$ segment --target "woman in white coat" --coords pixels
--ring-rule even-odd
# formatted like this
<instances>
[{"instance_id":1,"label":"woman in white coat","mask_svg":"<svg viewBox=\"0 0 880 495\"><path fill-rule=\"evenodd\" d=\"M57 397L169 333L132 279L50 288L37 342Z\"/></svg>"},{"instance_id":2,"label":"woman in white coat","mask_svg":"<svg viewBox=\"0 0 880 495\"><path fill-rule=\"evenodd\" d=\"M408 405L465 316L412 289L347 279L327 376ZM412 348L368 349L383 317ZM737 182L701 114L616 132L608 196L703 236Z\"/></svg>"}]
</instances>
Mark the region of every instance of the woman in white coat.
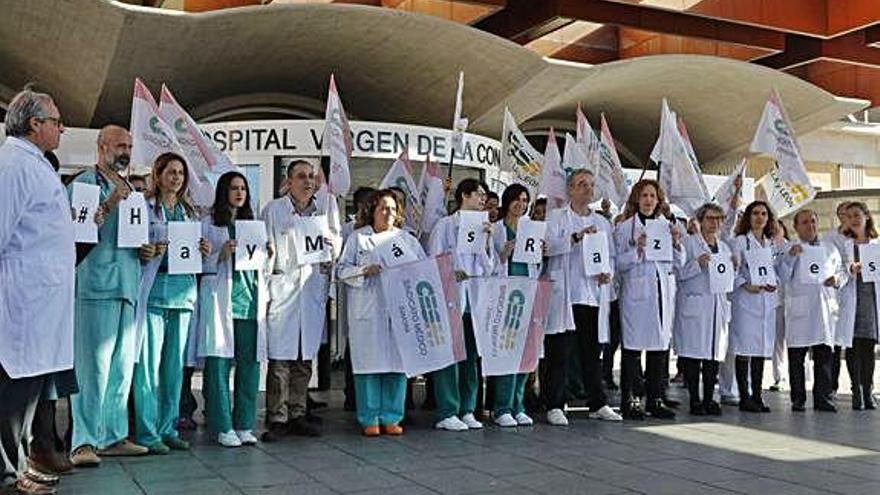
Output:
<instances>
[{"instance_id":1,"label":"woman in white coat","mask_svg":"<svg viewBox=\"0 0 880 495\"><path fill-rule=\"evenodd\" d=\"M404 432L399 424L405 414L406 378L402 361L392 331L390 318L386 310L379 275L383 269L396 264L393 256L383 256L383 250L391 243L400 248L405 261L424 259L425 255L417 239L402 228L404 219L403 209L393 191L386 189L373 193L358 219L354 231L346 241L338 266L338 278L346 284L350 350L353 369L357 417L365 436L399 435Z\"/></svg>"},{"instance_id":2,"label":"woman in white coat","mask_svg":"<svg viewBox=\"0 0 880 495\"><path fill-rule=\"evenodd\" d=\"M226 447L257 444L257 439L253 433L257 408L260 362L266 361L266 310L268 295L263 270L235 270L235 253L237 249L235 224L236 220L254 220L254 213L251 206L251 196L246 178L235 171L225 173L218 181L211 214L203 223L203 234L218 254L207 258L204 264L199 293L199 324L197 350L199 356L204 358L204 372L207 424L210 431L217 435L217 442ZM233 365L235 389L230 406L229 376Z\"/></svg>"},{"instance_id":3,"label":"woman in white coat","mask_svg":"<svg viewBox=\"0 0 880 495\"><path fill-rule=\"evenodd\" d=\"M671 338L674 314L675 292L674 267L683 265L685 253L681 243L681 232L660 213L668 209L664 193L658 181L645 179L640 181L633 186L626 204L624 220L616 226L614 237L617 256L617 272L621 279L620 308L622 331L622 347L621 410L624 419L644 420L645 411L657 418L673 418L675 413L662 404L664 368ZM647 237L645 231L648 220L657 220L668 223L673 243L672 261L654 261L645 259ZM633 392L642 351L646 351L646 383L647 407L643 409Z\"/></svg>"},{"instance_id":4,"label":"woman in white coat","mask_svg":"<svg viewBox=\"0 0 880 495\"><path fill-rule=\"evenodd\" d=\"M871 214L864 202L850 202L847 207L847 227L842 231L845 236L842 258L850 276L845 284L841 286L839 294L839 311L835 336L836 344L846 349L845 357L852 388L852 406L854 410L868 409L872 410L877 407L873 395L873 381L875 365L875 348L878 338L878 321L880 321L880 294L875 287L875 283L865 281L862 275L863 269L860 248L865 245L877 243L878 233Z\"/></svg>"},{"instance_id":5,"label":"woman in white coat","mask_svg":"<svg viewBox=\"0 0 880 495\"><path fill-rule=\"evenodd\" d=\"M478 367L476 346L470 309L469 277L490 275L494 272L495 256L491 241L491 225L487 222L485 227L489 234L486 240L486 245L478 254L457 253L457 243L460 221L460 211L438 220L431 234L429 242L429 255L451 254L460 291L460 306L462 310L466 360L432 373L436 401L435 418L435 428L453 431L482 428L483 424L474 417L477 402L478 380ZM469 178L461 181L455 191L456 204L461 211L483 211L487 189L485 185L476 179Z\"/></svg>"},{"instance_id":6,"label":"woman in white coat","mask_svg":"<svg viewBox=\"0 0 880 495\"><path fill-rule=\"evenodd\" d=\"M675 352L681 363L690 398L690 415L721 415L720 405L714 399L714 389L718 379L719 364L725 357L728 340L728 325L730 317L730 303L725 293L713 294L710 289L710 262L713 255L722 255L733 258L730 248L720 238L720 227L724 219L724 210L715 203L706 203L694 213L700 227L698 231L684 240L687 263L677 271L677 284L674 343ZM700 395L700 381L702 377L702 399Z\"/></svg>"},{"instance_id":7,"label":"woman in white coat","mask_svg":"<svg viewBox=\"0 0 880 495\"><path fill-rule=\"evenodd\" d=\"M735 279L732 300L733 305L730 328L730 350L735 356L736 381L739 394L739 410L749 412L771 412L762 399L764 361L773 356L776 330L777 286L773 284L756 285L750 280L749 261L750 250L769 249L776 255L776 246L774 242L776 219L769 205L762 201L754 201L747 206L734 229L733 251L742 264Z\"/></svg>"}]
</instances>

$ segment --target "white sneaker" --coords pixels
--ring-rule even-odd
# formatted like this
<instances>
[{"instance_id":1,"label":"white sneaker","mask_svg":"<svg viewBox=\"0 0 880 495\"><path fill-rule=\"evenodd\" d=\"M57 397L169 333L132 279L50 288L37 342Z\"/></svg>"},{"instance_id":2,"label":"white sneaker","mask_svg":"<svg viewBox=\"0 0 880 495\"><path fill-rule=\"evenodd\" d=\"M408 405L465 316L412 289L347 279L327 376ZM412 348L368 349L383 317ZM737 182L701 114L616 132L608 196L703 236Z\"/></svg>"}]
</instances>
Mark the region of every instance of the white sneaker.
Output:
<instances>
[{"instance_id":1,"label":"white sneaker","mask_svg":"<svg viewBox=\"0 0 880 495\"><path fill-rule=\"evenodd\" d=\"M515 419L518 425L523 426L531 426L535 423L532 418L523 412L516 414Z\"/></svg>"},{"instance_id":2,"label":"white sneaker","mask_svg":"<svg viewBox=\"0 0 880 495\"><path fill-rule=\"evenodd\" d=\"M451 416L435 424L435 428L450 431L466 431L469 429L467 424L463 422L456 416Z\"/></svg>"},{"instance_id":3,"label":"white sneaker","mask_svg":"<svg viewBox=\"0 0 880 495\"><path fill-rule=\"evenodd\" d=\"M497 426L504 427L515 427L519 425L516 419L514 419L512 415L508 413L506 413L494 419Z\"/></svg>"},{"instance_id":4,"label":"white sneaker","mask_svg":"<svg viewBox=\"0 0 880 495\"><path fill-rule=\"evenodd\" d=\"M239 439L242 445L255 445L258 443L258 439L253 434L252 430L236 430L235 433Z\"/></svg>"},{"instance_id":5,"label":"white sneaker","mask_svg":"<svg viewBox=\"0 0 880 495\"><path fill-rule=\"evenodd\" d=\"M221 445L225 447L229 447L233 448L242 446L242 442L234 431L230 430L230 431L223 433L219 433L217 441Z\"/></svg>"},{"instance_id":6,"label":"white sneaker","mask_svg":"<svg viewBox=\"0 0 880 495\"><path fill-rule=\"evenodd\" d=\"M612 408L607 405L605 405L595 412L591 412L588 416L592 419L596 419L608 421L622 421L622 416L615 412Z\"/></svg>"},{"instance_id":7,"label":"white sneaker","mask_svg":"<svg viewBox=\"0 0 880 495\"><path fill-rule=\"evenodd\" d=\"M568 421L562 409L557 408L549 411L548 412L546 417L548 424L555 426L568 426Z\"/></svg>"},{"instance_id":8,"label":"white sneaker","mask_svg":"<svg viewBox=\"0 0 880 495\"><path fill-rule=\"evenodd\" d=\"M466 424L469 429L483 429L483 424L477 420L472 413L469 413L464 415L461 419L462 422Z\"/></svg>"}]
</instances>

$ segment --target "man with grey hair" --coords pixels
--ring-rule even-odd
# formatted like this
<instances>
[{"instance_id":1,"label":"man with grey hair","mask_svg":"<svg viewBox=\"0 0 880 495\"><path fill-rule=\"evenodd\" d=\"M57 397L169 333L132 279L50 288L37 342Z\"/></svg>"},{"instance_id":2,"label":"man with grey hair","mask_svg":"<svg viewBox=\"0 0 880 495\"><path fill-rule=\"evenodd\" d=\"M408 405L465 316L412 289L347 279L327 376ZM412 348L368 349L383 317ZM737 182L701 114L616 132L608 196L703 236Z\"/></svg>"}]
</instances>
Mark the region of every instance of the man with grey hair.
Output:
<instances>
[{"instance_id":1,"label":"man with grey hair","mask_svg":"<svg viewBox=\"0 0 880 495\"><path fill-rule=\"evenodd\" d=\"M26 90L14 96L4 119L7 138L0 150L0 296L0 450L3 468L2 485L19 493L47 494L55 492L54 488L40 482L57 482L57 478L48 478L27 470L22 443L32 422L39 398L46 388L51 386L53 375L73 368L74 281L75 245L70 205L62 183L43 153L57 148L64 129L59 111L49 95Z\"/></svg>"}]
</instances>

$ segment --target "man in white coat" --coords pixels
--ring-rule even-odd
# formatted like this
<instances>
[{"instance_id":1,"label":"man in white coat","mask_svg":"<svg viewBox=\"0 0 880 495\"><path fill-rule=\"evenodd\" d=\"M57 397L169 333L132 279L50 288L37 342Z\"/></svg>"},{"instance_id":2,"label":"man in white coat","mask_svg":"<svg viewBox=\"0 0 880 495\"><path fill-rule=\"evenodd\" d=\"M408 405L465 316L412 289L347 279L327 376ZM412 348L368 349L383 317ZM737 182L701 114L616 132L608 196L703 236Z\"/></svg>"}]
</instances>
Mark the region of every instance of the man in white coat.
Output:
<instances>
[{"instance_id":1,"label":"man in white coat","mask_svg":"<svg viewBox=\"0 0 880 495\"><path fill-rule=\"evenodd\" d=\"M833 394L833 365L832 361L835 329L837 317L837 290L846 280L847 274L838 251L831 241L818 239L818 216L814 211L807 209L798 212L794 218L794 224L799 240L794 242L779 262L778 270L780 281L785 284L786 341L788 350L792 411L804 411L806 398L804 361L808 350L812 352L814 367L813 408L820 411L836 412ZM807 258L807 248L822 247L824 258L818 262Z\"/></svg>"},{"instance_id":2,"label":"man in white coat","mask_svg":"<svg viewBox=\"0 0 880 495\"><path fill-rule=\"evenodd\" d=\"M74 231L69 201L62 183L43 153L57 148L64 129L58 109L49 95L26 90L13 97L5 118L5 127L8 138L0 148L0 283L0 417L0 457L3 467L0 491L10 484L21 493L54 493L54 489L27 478L22 441L31 422L45 382L51 374L73 368L74 277L75 255Z\"/></svg>"},{"instance_id":3,"label":"man in white coat","mask_svg":"<svg viewBox=\"0 0 880 495\"><path fill-rule=\"evenodd\" d=\"M326 304L330 288L331 263L301 264L297 259L304 254L297 252L297 219L305 217L318 217L336 211L328 204L335 199L330 194L317 194L316 165L306 160L296 160L287 167L287 194L268 203L261 214L266 223L269 241L274 246L273 271L268 284L270 301L267 314L268 370L267 374L266 415L268 430L261 439L267 442L277 441L287 433L308 436L320 436L320 427L306 418L306 406L308 387L312 371L311 362L317 355L326 327ZM322 240L335 248L338 244L330 233ZM339 222L328 221L329 226Z\"/></svg>"}]
</instances>

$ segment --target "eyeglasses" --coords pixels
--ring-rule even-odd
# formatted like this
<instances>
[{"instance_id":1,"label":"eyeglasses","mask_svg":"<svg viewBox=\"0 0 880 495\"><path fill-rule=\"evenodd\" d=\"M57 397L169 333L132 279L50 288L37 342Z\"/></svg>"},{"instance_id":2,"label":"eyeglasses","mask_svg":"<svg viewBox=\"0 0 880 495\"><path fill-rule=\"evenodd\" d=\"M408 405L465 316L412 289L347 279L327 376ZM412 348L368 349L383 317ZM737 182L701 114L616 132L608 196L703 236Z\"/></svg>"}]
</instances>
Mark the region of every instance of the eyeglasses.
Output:
<instances>
[{"instance_id":1,"label":"eyeglasses","mask_svg":"<svg viewBox=\"0 0 880 495\"><path fill-rule=\"evenodd\" d=\"M44 121L49 121L53 122L56 126L60 127L63 126L63 122L60 117L44 117L39 119L40 120L46 122Z\"/></svg>"}]
</instances>

